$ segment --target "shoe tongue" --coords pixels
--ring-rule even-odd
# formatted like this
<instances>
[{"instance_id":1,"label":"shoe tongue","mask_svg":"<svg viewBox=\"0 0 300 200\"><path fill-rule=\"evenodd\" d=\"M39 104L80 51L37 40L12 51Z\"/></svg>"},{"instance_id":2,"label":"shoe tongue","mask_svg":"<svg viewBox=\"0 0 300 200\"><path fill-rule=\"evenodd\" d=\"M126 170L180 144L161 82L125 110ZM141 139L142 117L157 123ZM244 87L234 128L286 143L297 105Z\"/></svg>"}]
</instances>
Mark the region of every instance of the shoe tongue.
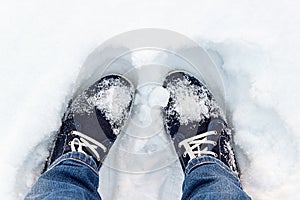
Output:
<instances>
[{"instance_id":1,"label":"shoe tongue","mask_svg":"<svg viewBox=\"0 0 300 200\"><path fill-rule=\"evenodd\" d=\"M223 131L226 127L226 124L225 123L222 119L218 118L214 118L216 119L211 119L208 125L207 131L217 131L219 135L220 133L221 135L222 129Z\"/></svg>"},{"instance_id":2,"label":"shoe tongue","mask_svg":"<svg viewBox=\"0 0 300 200\"><path fill-rule=\"evenodd\" d=\"M226 128L225 122L221 119L217 118L213 119L211 119L208 125L207 131L215 131L219 134L215 135L213 135L207 136L207 139L211 141L214 141L218 143L223 130ZM215 148L215 146L210 144L203 144L200 149L207 148L207 150L212 151L218 154L219 154L219 152L218 148Z\"/></svg>"}]
</instances>

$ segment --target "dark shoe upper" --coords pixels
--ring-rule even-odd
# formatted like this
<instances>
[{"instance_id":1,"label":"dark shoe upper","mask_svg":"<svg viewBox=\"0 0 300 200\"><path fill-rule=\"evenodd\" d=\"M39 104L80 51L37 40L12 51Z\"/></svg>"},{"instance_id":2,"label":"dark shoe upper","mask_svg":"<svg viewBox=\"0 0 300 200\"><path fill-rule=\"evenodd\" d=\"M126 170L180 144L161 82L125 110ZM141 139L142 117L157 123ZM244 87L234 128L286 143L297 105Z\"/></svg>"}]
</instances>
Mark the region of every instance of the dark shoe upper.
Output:
<instances>
[{"instance_id":1,"label":"dark shoe upper","mask_svg":"<svg viewBox=\"0 0 300 200\"><path fill-rule=\"evenodd\" d=\"M49 157L46 168L47 168L59 157L64 154L72 151L76 151L84 153L92 157L95 161L99 169L110 148L116 139L117 136L123 128L130 113L133 102L135 89L133 85L125 78L119 75L109 75L100 79L69 103L67 110L62 120L62 124L60 130L58 131L54 145Z\"/></svg>"},{"instance_id":2,"label":"dark shoe upper","mask_svg":"<svg viewBox=\"0 0 300 200\"><path fill-rule=\"evenodd\" d=\"M238 169L233 149L233 145L231 131L227 125L224 114L208 89L202 82L187 72L176 71L169 74L166 78L163 85L170 93L170 96L168 104L163 110L163 114L165 122L165 127L167 132L172 138L183 169L185 169L189 161L196 157L207 155L216 157L228 166L230 167L233 172L238 173Z\"/></svg>"}]
</instances>

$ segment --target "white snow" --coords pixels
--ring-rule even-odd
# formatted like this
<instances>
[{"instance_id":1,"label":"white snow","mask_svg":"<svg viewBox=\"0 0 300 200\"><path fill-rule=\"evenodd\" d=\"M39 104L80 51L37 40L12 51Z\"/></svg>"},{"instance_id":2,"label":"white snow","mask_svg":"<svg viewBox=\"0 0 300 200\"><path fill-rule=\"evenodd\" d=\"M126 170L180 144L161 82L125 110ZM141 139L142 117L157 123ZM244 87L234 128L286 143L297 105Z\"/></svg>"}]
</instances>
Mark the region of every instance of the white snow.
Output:
<instances>
[{"instance_id":1,"label":"white snow","mask_svg":"<svg viewBox=\"0 0 300 200\"><path fill-rule=\"evenodd\" d=\"M122 84L117 80L108 80L109 82L114 81L114 82L113 86L100 92L93 96L88 99L88 101L93 102L90 104L94 105L100 110L104 113L107 120L110 121L111 125L116 124L120 125L124 119L128 117L126 114L126 111L129 106L130 102L132 102L133 101L134 91L130 88ZM114 102L114 105L111 103Z\"/></svg>"},{"instance_id":2,"label":"white snow","mask_svg":"<svg viewBox=\"0 0 300 200\"><path fill-rule=\"evenodd\" d=\"M159 86L152 84L148 84L141 87L140 86L137 90L134 102L134 107L132 115L132 122L136 124L137 126L142 127L149 127L152 123L154 119L152 117L152 111L153 113L156 109L156 112L160 112L161 107L165 107L167 105L169 98L169 93L166 89L161 86Z\"/></svg>"},{"instance_id":3,"label":"white snow","mask_svg":"<svg viewBox=\"0 0 300 200\"><path fill-rule=\"evenodd\" d=\"M205 85L202 86L194 85L186 78L181 79L177 79L172 81L166 85L167 88L170 92L174 103L167 112L173 113L174 111L180 114L179 120L181 124L187 125L189 122L193 122L197 121L200 122L204 117L208 118L210 117L214 117L222 115L223 116L224 114L220 112L220 109L215 102L215 100L209 98L209 93ZM198 114L201 113L201 115Z\"/></svg>"},{"instance_id":4,"label":"white snow","mask_svg":"<svg viewBox=\"0 0 300 200\"><path fill-rule=\"evenodd\" d=\"M0 199L22 199L41 168L42 158L46 157L46 145L52 132L58 129L67 103L72 93L74 82L87 55L102 42L114 35L137 28L152 27L170 29L190 37L209 50L216 63L220 66L227 96L227 105L235 130L238 158L242 171L242 183L246 191L255 199L299 199L300 159L298 146L300 142L299 93L300 60L298 55L300 51L300 23L299 10L300 4L299 0L278 1L268 0L262 1L258 0L198 1L145 1L122 0L102 1L60 1L56 0L48 1L21 1L14 0L0 2L0 86L1 92L0 109L1 138L0 143ZM160 179L160 173L144 175L136 174L120 177L118 173L110 172L102 175L101 183L103 196L112 199L177 199L180 195L181 174L176 174L176 169L163 169L164 179ZM158 135L158 146L149 145L143 152L155 150L167 142ZM116 187L110 188L111 184L104 185L110 180L114 180ZM135 57L136 63L143 63L143 58L139 61ZM137 144L132 140L131 146Z\"/></svg>"},{"instance_id":5,"label":"white snow","mask_svg":"<svg viewBox=\"0 0 300 200\"><path fill-rule=\"evenodd\" d=\"M164 88L160 86L159 87L155 87L151 92L148 100L149 104L150 107L159 106L159 107L163 107L167 106L169 99L170 93Z\"/></svg>"}]
</instances>

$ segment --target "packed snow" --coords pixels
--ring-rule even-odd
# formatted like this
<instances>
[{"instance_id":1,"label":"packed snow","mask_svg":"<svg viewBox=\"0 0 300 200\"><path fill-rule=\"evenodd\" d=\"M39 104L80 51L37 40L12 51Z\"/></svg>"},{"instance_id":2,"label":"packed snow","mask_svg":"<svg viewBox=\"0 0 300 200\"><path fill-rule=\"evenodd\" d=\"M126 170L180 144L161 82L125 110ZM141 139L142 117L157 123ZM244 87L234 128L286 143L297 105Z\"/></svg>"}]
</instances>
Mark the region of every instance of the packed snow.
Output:
<instances>
[{"instance_id":1,"label":"packed snow","mask_svg":"<svg viewBox=\"0 0 300 200\"><path fill-rule=\"evenodd\" d=\"M133 102L134 93L133 86L131 88L128 81L128 86L123 80L114 78L108 78L99 83L94 83L96 84L95 89L89 89L85 91L76 98L72 104L71 110L73 113L77 113L81 114L82 113L91 114L95 107L101 111L104 115L113 128L115 125L119 126L123 123L125 118L128 118L127 111L130 106L131 102ZM116 133L114 134L119 134L116 128Z\"/></svg>"},{"instance_id":2,"label":"packed snow","mask_svg":"<svg viewBox=\"0 0 300 200\"><path fill-rule=\"evenodd\" d=\"M162 107L166 107L168 103L170 94L169 91L164 88L160 86L159 87L155 87L151 92L149 98L148 97L149 104L151 107L156 106Z\"/></svg>"},{"instance_id":3,"label":"packed snow","mask_svg":"<svg viewBox=\"0 0 300 200\"><path fill-rule=\"evenodd\" d=\"M224 114L220 112L220 109L217 104L205 85L198 85L194 83L189 79L184 76L180 78L173 78L170 82L166 83L166 87L168 91L170 91L172 102L167 112L171 114L175 112L180 114L179 120L180 124L186 125L190 122L201 122L204 118L217 117ZM199 84L204 84L200 82ZM198 114L201 113L201 115Z\"/></svg>"},{"instance_id":4,"label":"packed snow","mask_svg":"<svg viewBox=\"0 0 300 200\"><path fill-rule=\"evenodd\" d=\"M22 199L39 174L47 153L47 144L54 132L58 129L67 104L72 95L76 78L85 59L97 46L114 35L137 28L151 27L169 29L183 34L193 39L207 50L219 68L225 88L228 115L235 130L234 136L238 159L242 172L242 184L246 192L255 199L299 199L300 159L298 146L300 142L299 93L300 60L298 55L300 51L300 21L299 12L300 4L299 0L277 1L266 0L192 1L125 1L52 1L21 1L14 0L0 2L0 56L1 84L0 122L2 126L0 145L0 194L2 199ZM182 176L178 162L174 162L174 167L163 167L171 162L166 162L160 147L168 145L168 138L162 135L157 124L156 135L150 138L158 143L146 140L152 133L145 128L155 124L150 116L158 112L156 108L141 102L140 107L143 112L136 113L136 121L143 129L137 144L134 135L129 138L120 138L119 149L133 164L116 172L104 168L100 173L100 189L103 199L179 199L181 192ZM156 156L165 162L154 162L143 165L143 157L147 157L148 152L157 152ZM130 146L136 152L141 151L139 159L120 149ZM151 105L165 103L163 96L161 100L152 99ZM137 63L143 63L145 58L132 58ZM144 166L147 173L132 173L141 171ZM119 176L127 170L127 176ZM142 115L148 120L143 122ZM126 139L128 143L121 143Z\"/></svg>"}]
</instances>

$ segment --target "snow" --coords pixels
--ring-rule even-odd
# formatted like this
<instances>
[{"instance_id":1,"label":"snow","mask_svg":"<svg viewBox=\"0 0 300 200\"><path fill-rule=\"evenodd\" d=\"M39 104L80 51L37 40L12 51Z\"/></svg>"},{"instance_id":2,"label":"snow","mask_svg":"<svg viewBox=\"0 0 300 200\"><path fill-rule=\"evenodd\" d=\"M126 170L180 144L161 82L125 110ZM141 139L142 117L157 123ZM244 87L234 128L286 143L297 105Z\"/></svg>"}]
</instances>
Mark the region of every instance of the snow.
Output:
<instances>
[{"instance_id":1,"label":"snow","mask_svg":"<svg viewBox=\"0 0 300 200\"><path fill-rule=\"evenodd\" d=\"M100 172L100 187L99 192L104 199L122 198L127 199L143 198L150 199L159 199L164 196L167 198L177 199L181 191L176 189L181 187L181 183L183 175L175 152L169 138L165 132L163 127L163 123L160 106L164 105L168 99L165 89L155 84L150 83L137 87L136 96L132 110L131 118L127 124L125 132L121 133L110 151ZM174 193L168 193L169 190L178 190ZM156 97L158 91L165 91ZM127 192L133 188L135 188L135 192ZM151 105L151 102L155 102L159 105ZM149 187L149 184L154 184L153 187ZM110 192L113 187L115 192Z\"/></svg>"},{"instance_id":2,"label":"snow","mask_svg":"<svg viewBox=\"0 0 300 200\"><path fill-rule=\"evenodd\" d=\"M210 97L209 91L205 85L201 86L192 83L190 79L184 78L178 78L166 84L166 88L170 91L172 99L173 99L173 103L170 107L167 112L171 114L175 112L180 114L179 120L180 124L186 125L190 122L199 122L204 119L204 117L208 118L213 117L217 117L224 114L220 112L220 109L215 102L214 98ZM198 114L201 113L201 115Z\"/></svg>"},{"instance_id":3,"label":"snow","mask_svg":"<svg viewBox=\"0 0 300 200\"><path fill-rule=\"evenodd\" d=\"M170 94L166 89L160 86L159 87L155 87L151 92L148 100L149 102L150 107L157 106L162 107L166 107L168 103Z\"/></svg>"},{"instance_id":4,"label":"snow","mask_svg":"<svg viewBox=\"0 0 300 200\"><path fill-rule=\"evenodd\" d=\"M104 112L105 117L110 123L113 128L115 125L119 126L123 123L125 118L128 118L126 112L129 107L129 105L133 100L134 93L133 88L130 88L129 85L125 85L124 82L119 79L109 78L100 83L97 83L96 87L97 89L88 90L88 92L85 91L77 97L74 101L72 105L72 112L81 114L84 113L91 114L94 107L98 108L103 114ZM118 134L118 130L116 129L114 134ZM98 88L101 91L97 91Z\"/></svg>"},{"instance_id":5,"label":"snow","mask_svg":"<svg viewBox=\"0 0 300 200\"><path fill-rule=\"evenodd\" d=\"M169 98L169 93L166 89L161 86L158 86L154 84L148 84L141 87L140 86L137 90L134 102L134 107L132 117L133 124L134 123L140 127L149 127L152 123L154 119L152 119L152 112L157 111L155 112L160 112L160 108L166 106L168 102Z\"/></svg>"},{"instance_id":6,"label":"snow","mask_svg":"<svg viewBox=\"0 0 300 200\"><path fill-rule=\"evenodd\" d=\"M46 144L53 132L58 129L67 103L72 94L73 86L81 66L89 53L104 41L114 35L137 28L151 27L164 28L179 32L193 39L206 48L220 68L226 92L227 109L235 130L238 158L242 171L242 183L246 191L255 199L298 199L300 172L299 148L300 140L300 108L298 104L300 97L298 79L300 72L298 55L300 51L299 0L282 1L260 0L244 1L233 0L225 1L202 1L176 2L168 0L164 1L91 1L18 1L2 1L0 7L0 69L1 73L0 84L1 91L0 116L1 131L0 152L0 194L2 199L22 199L24 195L38 174L43 158L47 155ZM138 174L130 174L120 177L118 173L101 174L101 190L106 199L178 199L182 177L175 167L163 169L164 178L160 180L161 174L152 171L146 175ZM159 134L155 140L160 142L156 146L148 145L146 149L140 149L143 153L155 150L168 141ZM138 150L141 142L148 143L141 139L138 144L133 139L130 144ZM111 184L106 184L105 180L114 180L116 187L110 188ZM144 59L135 58L135 63L144 63ZM143 132L143 137L149 136L150 132ZM144 127L152 123L150 117ZM129 159L135 159L128 154ZM156 169L157 163L152 164Z\"/></svg>"}]
</instances>

